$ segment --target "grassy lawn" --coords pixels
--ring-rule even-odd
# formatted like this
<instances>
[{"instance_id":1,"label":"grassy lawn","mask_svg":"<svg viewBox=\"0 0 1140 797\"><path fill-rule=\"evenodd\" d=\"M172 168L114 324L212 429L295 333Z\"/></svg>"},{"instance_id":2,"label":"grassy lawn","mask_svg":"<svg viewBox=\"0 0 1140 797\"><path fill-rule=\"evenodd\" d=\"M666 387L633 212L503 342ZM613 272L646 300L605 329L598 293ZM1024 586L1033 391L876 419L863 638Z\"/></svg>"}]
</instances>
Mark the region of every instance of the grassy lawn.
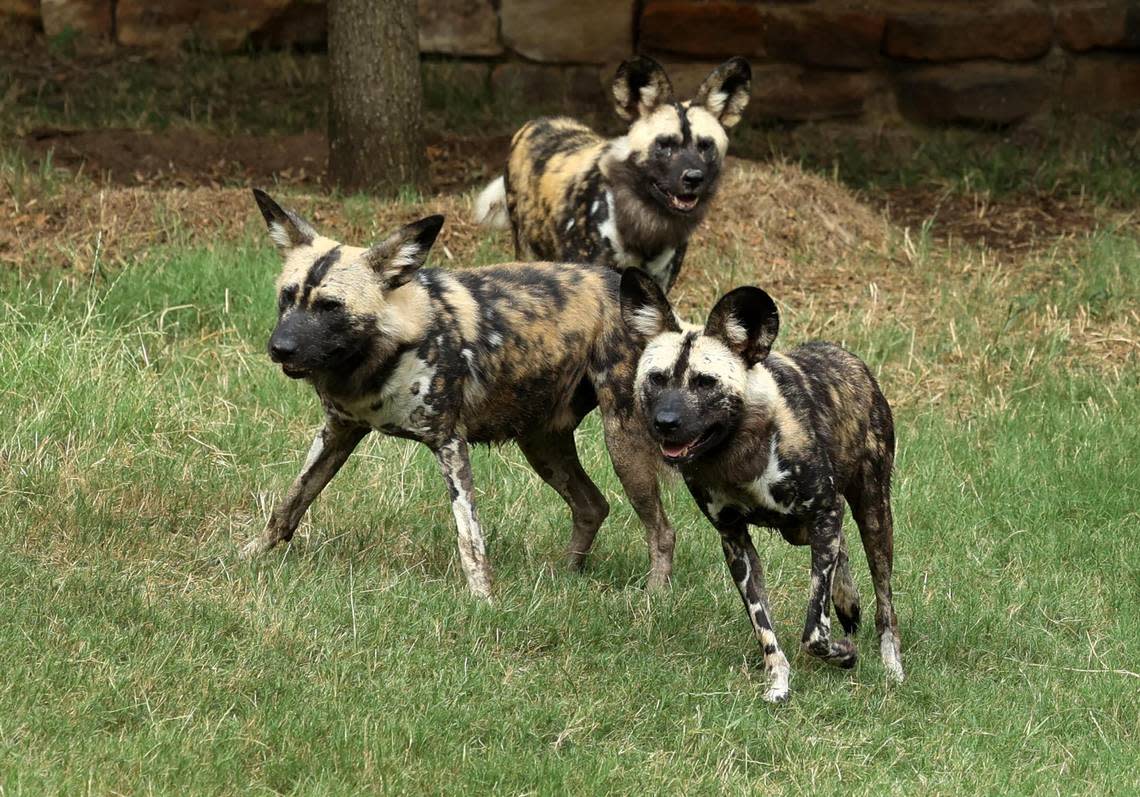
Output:
<instances>
[{"instance_id":1,"label":"grassy lawn","mask_svg":"<svg viewBox=\"0 0 1140 797\"><path fill-rule=\"evenodd\" d=\"M370 439L314 507L293 545L251 565L236 562L236 545L257 532L302 460L320 411L306 387L285 380L261 353L272 319L276 257L253 223L235 242L152 250L132 265L105 275L4 274L0 340L0 412L8 420L0 448L0 783L5 793L216 792L637 792L914 793L1129 793L1139 788L1140 539L1137 535L1140 433L1135 350L1114 363L1078 334L1082 316L1103 330L1134 317L1140 279L1140 242L1127 232L1098 232L1063 255L1046 252L1016 276L975 273L945 291L949 255L934 245L913 256L933 317L868 317L863 305L825 315L804 304L787 306L786 343L823 333L869 357L898 406L901 447L896 478L896 590L908 680L888 687L869 628L859 634L860 666L841 672L794 655L791 704L764 704L760 659L713 534L675 482L666 503L679 531L675 587L662 597L645 593L642 534L605 459L595 417L579 432L586 464L615 507L584 576L565 573L558 562L568 534L568 513L512 447L477 452L476 480L497 578L497 602L489 608L466 598L444 488L427 451L395 440ZM795 651L807 587L807 554L759 531L780 639ZM502 238L481 243L487 261L503 256ZM865 565L855 553L857 582L871 595Z\"/></svg>"},{"instance_id":2,"label":"grassy lawn","mask_svg":"<svg viewBox=\"0 0 1140 797\"><path fill-rule=\"evenodd\" d=\"M257 533L302 463L321 413L309 388L284 378L263 353L273 322L277 260L246 190L251 180L272 186L327 230L358 243L432 211L449 215L432 264L458 267L507 260L509 243L466 222L471 186L482 180L526 107L495 106L438 61L425 74L435 193L391 203L336 195L320 184L320 161L282 171L281 150L322 155L324 60L312 54L226 58L192 53L177 64L77 59L61 41L34 55L0 54L0 611L0 794L220 793L417 793L1140 794L1140 273L1140 161L1136 133L1080 124L1039 132L1045 140L950 130L918 140L811 128L738 128L733 150L768 162L731 161L717 211L693 243L675 296L686 314L701 318L717 294L742 282L764 285L781 305L783 347L817 336L839 341L871 362L896 410L900 450L895 477L896 594L907 682L887 684L870 628L859 632L860 665L843 672L794 654L791 703L767 705L760 657L713 532L674 479L665 502L679 534L673 589L648 595L643 534L607 462L596 416L578 432L585 465L614 506L583 575L562 569L569 513L512 446L476 450L475 479L497 583L492 607L467 598L445 488L428 451L400 440L368 439L309 513L293 543L252 564L237 562L237 546ZM796 652L808 586L808 553L756 530L781 643ZM81 160L119 141L154 145L154 169ZM266 159L202 165L201 147L241 143ZM872 595L861 548L853 547L854 572L865 601Z\"/></svg>"}]
</instances>

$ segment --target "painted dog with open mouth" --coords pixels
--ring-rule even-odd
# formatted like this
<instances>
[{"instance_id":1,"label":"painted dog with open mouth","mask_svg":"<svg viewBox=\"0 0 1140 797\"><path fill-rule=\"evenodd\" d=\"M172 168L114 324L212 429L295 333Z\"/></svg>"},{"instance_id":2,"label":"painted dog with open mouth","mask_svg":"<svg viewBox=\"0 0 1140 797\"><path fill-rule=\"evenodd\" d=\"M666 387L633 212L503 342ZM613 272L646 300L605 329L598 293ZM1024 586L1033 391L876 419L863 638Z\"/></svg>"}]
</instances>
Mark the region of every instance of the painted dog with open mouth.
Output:
<instances>
[{"instance_id":1,"label":"painted dog with open mouth","mask_svg":"<svg viewBox=\"0 0 1140 797\"><path fill-rule=\"evenodd\" d=\"M761 565L748 530L750 524L777 529L789 543L811 547L811 584L802 647L808 653L840 667L854 667L858 653L851 638L860 622L859 598L850 571L842 523L845 498L857 523L869 565L876 597L876 624L882 660L889 675L900 682L903 677L897 621L892 599L893 535L890 488L895 442L891 410L870 370L860 359L833 344L810 342L783 354L770 351L779 327L777 308L766 292L750 286L731 291L716 303L703 328L681 326L658 285L641 270L628 269L621 279L621 311L626 325L647 341L636 375L635 396L647 434L654 439L664 460L678 469L702 511L720 533L725 558L762 648L770 686L765 698L774 701L787 699L790 670L773 630ZM828 607L833 601L846 638L832 639Z\"/></svg>"},{"instance_id":2,"label":"painted dog with open mouth","mask_svg":"<svg viewBox=\"0 0 1140 797\"><path fill-rule=\"evenodd\" d=\"M505 174L485 188L476 204L476 219L489 225L512 228L517 259L599 263L618 270L635 265L648 271L667 292L679 274L689 238L706 214L717 187L728 143L727 130L739 121L749 99L751 72L748 62L736 56L718 67L704 80L693 99L677 102L665 70L651 58L641 57L622 63L611 86L618 114L631 125L624 137L605 139L583 124L567 117L543 118L529 122L514 135Z\"/></svg>"},{"instance_id":3,"label":"painted dog with open mouth","mask_svg":"<svg viewBox=\"0 0 1140 797\"><path fill-rule=\"evenodd\" d=\"M265 532L244 546L244 555L257 554L292 536L305 511L369 431L417 440L433 450L446 481L458 530L460 558L471 592L488 598L491 578L476 510L468 443L516 441L534 470L569 504L574 524L568 555L570 566L579 567L610 507L581 467L572 432L595 406L600 407L608 452L628 497L647 529L651 560L650 587L663 586L669 579L675 537L659 501L656 452L636 421L633 379L642 343L620 320L618 273L588 265L529 263L450 271L422 267L444 220L434 215L405 227L371 248L348 247L319 234L305 221L256 189L253 194L285 262L277 282L278 320L267 348L287 376L311 382L327 415L298 478L272 514Z\"/></svg>"}]
</instances>

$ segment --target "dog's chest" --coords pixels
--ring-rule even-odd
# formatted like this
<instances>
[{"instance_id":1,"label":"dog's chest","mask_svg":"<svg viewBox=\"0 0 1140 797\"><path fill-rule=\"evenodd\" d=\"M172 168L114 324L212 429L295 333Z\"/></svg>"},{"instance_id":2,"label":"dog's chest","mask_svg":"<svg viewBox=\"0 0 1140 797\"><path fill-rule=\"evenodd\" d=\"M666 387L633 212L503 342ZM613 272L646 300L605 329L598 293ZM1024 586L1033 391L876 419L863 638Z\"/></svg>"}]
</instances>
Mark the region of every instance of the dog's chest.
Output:
<instances>
[{"instance_id":1,"label":"dog's chest","mask_svg":"<svg viewBox=\"0 0 1140 797\"><path fill-rule=\"evenodd\" d=\"M338 400L335 405L338 412L359 423L363 423L378 431L393 435L422 439L430 435L435 427L435 421L441 408L441 396L435 395L437 366L422 359L413 352L403 356L383 386L377 391L348 400Z\"/></svg>"},{"instance_id":2,"label":"dog's chest","mask_svg":"<svg viewBox=\"0 0 1140 797\"><path fill-rule=\"evenodd\" d=\"M776 451L776 444L773 439L764 470L752 480L736 484L705 485L704 492L706 497L704 510L715 523L723 523L735 516L754 524L778 528L797 525L803 516L810 513L817 500L804 468L800 463L781 460Z\"/></svg>"},{"instance_id":3,"label":"dog's chest","mask_svg":"<svg viewBox=\"0 0 1140 797\"><path fill-rule=\"evenodd\" d=\"M600 250L611 257L613 266L620 271L630 267L641 268L646 271L661 285L668 284L676 252L675 247L666 247L651 256L641 256L629 250L620 232L618 225L613 193L607 189L600 192L591 203L588 218L592 231L598 242ZM568 234L573 232L574 219L570 219L565 230Z\"/></svg>"}]
</instances>

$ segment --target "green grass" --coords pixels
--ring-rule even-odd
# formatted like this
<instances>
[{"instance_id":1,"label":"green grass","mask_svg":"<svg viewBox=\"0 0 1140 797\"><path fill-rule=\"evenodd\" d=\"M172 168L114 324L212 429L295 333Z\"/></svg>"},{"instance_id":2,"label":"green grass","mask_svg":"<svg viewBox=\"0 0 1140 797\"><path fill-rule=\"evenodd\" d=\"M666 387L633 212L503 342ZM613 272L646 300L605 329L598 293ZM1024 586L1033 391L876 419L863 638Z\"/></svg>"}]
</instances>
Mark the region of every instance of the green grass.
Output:
<instances>
[{"instance_id":1,"label":"green grass","mask_svg":"<svg viewBox=\"0 0 1140 797\"><path fill-rule=\"evenodd\" d=\"M585 575L571 575L559 566L569 527L566 510L510 446L476 452L476 483L497 580L494 606L477 605L465 594L444 488L426 449L377 437L366 442L311 511L293 545L252 565L236 562L236 545L257 533L298 467L321 416L309 389L283 378L261 353L273 320L274 254L259 243L162 251L116 274L77 281L0 275L0 412L8 421L0 445L0 784L3 793L588 793L606 790L645 793L1130 793L1139 789L1140 537L1136 536L1140 416L1135 369L1058 368L1073 342L1008 310L984 284L946 298L940 319L957 321L959 346L1002 364L1003 383L951 387L939 407L915 400L899 410L896 593L908 680L894 689L886 683L869 628L859 633L860 665L848 673L794 655L791 704L765 705L760 659L712 532L675 482L666 502L679 533L675 587L662 597L645 593L643 535L605 459L596 417L580 431L584 462L615 506ZM1039 296L1066 317L1093 306L1106 324L1135 306L1140 258L1135 238L1109 233L1090 241ZM868 356L891 394L914 388L899 373L912 358L937 363L956 357L940 326L913 339L901 322L865 324L861 312L821 320L790 307L785 324L789 341L822 331ZM757 530L780 639L795 652L807 588L807 554ZM1003 401L955 402L1001 386ZM857 582L870 595L865 563L855 554Z\"/></svg>"},{"instance_id":2,"label":"green grass","mask_svg":"<svg viewBox=\"0 0 1140 797\"><path fill-rule=\"evenodd\" d=\"M1037 129L1000 132L956 128L926 129L904 127L877 132L830 127L805 126L800 128L746 124L733 131L732 152L751 158L792 158L811 170L830 175L852 187L873 194L889 189L932 188L951 194L991 197L1041 197L1090 200L1131 211L1140 199L1140 142L1134 129L1082 117L1060 117Z\"/></svg>"}]
</instances>

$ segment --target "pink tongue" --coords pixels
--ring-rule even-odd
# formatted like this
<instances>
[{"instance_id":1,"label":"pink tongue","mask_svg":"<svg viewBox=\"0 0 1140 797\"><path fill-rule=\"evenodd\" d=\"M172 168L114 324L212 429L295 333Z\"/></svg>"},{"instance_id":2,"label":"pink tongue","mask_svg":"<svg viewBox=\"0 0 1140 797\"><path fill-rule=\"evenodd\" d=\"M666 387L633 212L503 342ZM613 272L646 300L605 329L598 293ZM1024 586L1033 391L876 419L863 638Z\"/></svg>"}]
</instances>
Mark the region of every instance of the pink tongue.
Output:
<instances>
[{"instance_id":1,"label":"pink tongue","mask_svg":"<svg viewBox=\"0 0 1140 797\"><path fill-rule=\"evenodd\" d=\"M686 444L678 446L672 446L662 445L661 448L663 454L668 457L676 457L683 456L688 450L691 444Z\"/></svg>"}]
</instances>

